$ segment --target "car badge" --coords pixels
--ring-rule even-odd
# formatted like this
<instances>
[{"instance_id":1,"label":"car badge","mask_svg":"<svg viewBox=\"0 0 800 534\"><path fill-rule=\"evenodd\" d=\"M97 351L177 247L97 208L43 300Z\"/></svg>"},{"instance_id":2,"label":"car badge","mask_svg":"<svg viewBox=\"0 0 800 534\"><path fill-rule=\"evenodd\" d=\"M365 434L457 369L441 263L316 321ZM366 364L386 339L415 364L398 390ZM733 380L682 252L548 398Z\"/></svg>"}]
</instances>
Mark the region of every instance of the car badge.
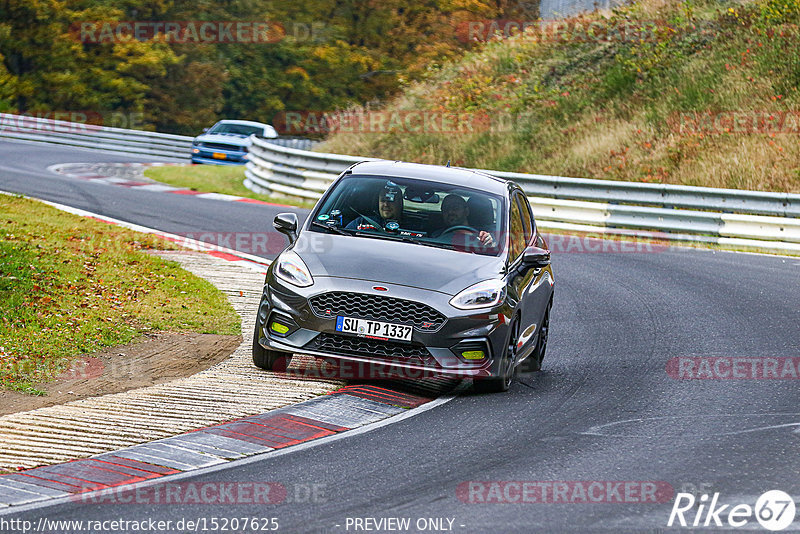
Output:
<instances>
[{"instance_id":1,"label":"car badge","mask_svg":"<svg viewBox=\"0 0 800 534\"><path fill-rule=\"evenodd\" d=\"M326 214L322 214L317 217L317 219L321 221L325 221L329 219L330 217L330 216Z\"/></svg>"},{"instance_id":2,"label":"car badge","mask_svg":"<svg viewBox=\"0 0 800 534\"><path fill-rule=\"evenodd\" d=\"M425 321L425 322L422 323L422 327L425 328L430 328L434 325L432 324L434 323Z\"/></svg>"},{"instance_id":3,"label":"car badge","mask_svg":"<svg viewBox=\"0 0 800 534\"><path fill-rule=\"evenodd\" d=\"M373 289L379 291L387 291L389 290L385 287L381 286L373 286Z\"/></svg>"},{"instance_id":4,"label":"car badge","mask_svg":"<svg viewBox=\"0 0 800 534\"><path fill-rule=\"evenodd\" d=\"M332 311L330 309L326 309L325 311L325 315L329 315L328 316L332 315Z\"/></svg>"},{"instance_id":5,"label":"car badge","mask_svg":"<svg viewBox=\"0 0 800 534\"><path fill-rule=\"evenodd\" d=\"M396 221L391 221L386 224L386 229L390 231L397 231L399 228L399 223L395 222Z\"/></svg>"}]
</instances>

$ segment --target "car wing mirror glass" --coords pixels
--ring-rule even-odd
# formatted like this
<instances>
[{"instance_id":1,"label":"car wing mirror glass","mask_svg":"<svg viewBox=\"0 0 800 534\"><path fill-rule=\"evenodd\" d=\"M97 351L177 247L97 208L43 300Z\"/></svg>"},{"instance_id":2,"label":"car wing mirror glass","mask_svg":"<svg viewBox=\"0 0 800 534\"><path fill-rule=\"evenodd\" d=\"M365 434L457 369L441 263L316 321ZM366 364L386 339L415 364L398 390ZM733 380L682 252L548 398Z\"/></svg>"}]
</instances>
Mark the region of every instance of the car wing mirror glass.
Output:
<instances>
[{"instance_id":1,"label":"car wing mirror glass","mask_svg":"<svg viewBox=\"0 0 800 534\"><path fill-rule=\"evenodd\" d=\"M280 213L274 218L273 225L277 231L286 235L291 245L297 238L298 219L296 213Z\"/></svg>"},{"instance_id":2,"label":"car wing mirror glass","mask_svg":"<svg viewBox=\"0 0 800 534\"><path fill-rule=\"evenodd\" d=\"M550 265L550 251L538 247L532 246L526 249L523 253L522 264L528 267L539 268L543 268Z\"/></svg>"}]
</instances>

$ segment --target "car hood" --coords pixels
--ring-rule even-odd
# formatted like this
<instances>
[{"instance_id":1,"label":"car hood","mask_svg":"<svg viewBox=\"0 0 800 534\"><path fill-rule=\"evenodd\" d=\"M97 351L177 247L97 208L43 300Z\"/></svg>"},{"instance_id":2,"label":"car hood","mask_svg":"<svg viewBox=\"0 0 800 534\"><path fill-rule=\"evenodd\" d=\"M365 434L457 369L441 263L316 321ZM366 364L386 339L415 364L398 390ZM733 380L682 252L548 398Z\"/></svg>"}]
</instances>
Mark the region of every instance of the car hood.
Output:
<instances>
[{"instance_id":1,"label":"car hood","mask_svg":"<svg viewBox=\"0 0 800 534\"><path fill-rule=\"evenodd\" d=\"M337 277L400 285L441 292L453 296L472 284L499 276L503 267L500 257L482 255L375 238L343 236L306 231L302 233L293 248L304 261L314 277Z\"/></svg>"},{"instance_id":2,"label":"car hood","mask_svg":"<svg viewBox=\"0 0 800 534\"><path fill-rule=\"evenodd\" d=\"M244 147L250 146L251 142L249 137L231 134L204 134L195 138L195 143L204 142L222 143Z\"/></svg>"}]
</instances>

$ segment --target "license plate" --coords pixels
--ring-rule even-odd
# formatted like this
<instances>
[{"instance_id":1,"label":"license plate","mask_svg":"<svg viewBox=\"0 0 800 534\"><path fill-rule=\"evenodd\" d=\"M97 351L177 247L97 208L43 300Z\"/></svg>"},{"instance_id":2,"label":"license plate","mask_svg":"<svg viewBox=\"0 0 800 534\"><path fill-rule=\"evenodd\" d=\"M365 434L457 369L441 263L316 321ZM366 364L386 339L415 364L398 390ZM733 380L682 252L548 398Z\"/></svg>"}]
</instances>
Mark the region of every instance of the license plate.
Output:
<instances>
[{"instance_id":1,"label":"license plate","mask_svg":"<svg viewBox=\"0 0 800 534\"><path fill-rule=\"evenodd\" d=\"M336 325L336 330L343 333L347 333L370 338L387 339L407 341L411 340L413 330L412 326L375 321L349 317L337 316Z\"/></svg>"},{"instance_id":2,"label":"license plate","mask_svg":"<svg viewBox=\"0 0 800 534\"><path fill-rule=\"evenodd\" d=\"M224 153L213 153L212 156L215 159L227 159L227 155Z\"/></svg>"}]
</instances>

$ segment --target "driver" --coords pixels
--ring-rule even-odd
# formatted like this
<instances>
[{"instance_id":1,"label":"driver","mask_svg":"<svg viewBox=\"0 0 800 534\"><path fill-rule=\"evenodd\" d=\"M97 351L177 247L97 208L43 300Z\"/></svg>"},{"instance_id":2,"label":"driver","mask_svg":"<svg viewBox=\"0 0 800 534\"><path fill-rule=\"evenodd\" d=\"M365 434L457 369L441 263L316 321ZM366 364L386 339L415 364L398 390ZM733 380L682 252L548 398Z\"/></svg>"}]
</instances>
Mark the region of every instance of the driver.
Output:
<instances>
[{"instance_id":1,"label":"driver","mask_svg":"<svg viewBox=\"0 0 800 534\"><path fill-rule=\"evenodd\" d=\"M373 229L377 230L384 229L387 223L391 221L400 222L403 211L403 197L401 189L395 184L391 182L387 182L386 186L380 191L378 198L378 216L373 219L361 215L357 217L346 226L346 228L358 230ZM375 223L381 224L380 228L376 228Z\"/></svg>"},{"instance_id":2,"label":"driver","mask_svg":"<svg viewBox=\"0 0 800 534\"><path fill-rule=\"evenodd\" d=\"M443 199L441 206L441 213L444 224L443 228L432 233L432 237L436 237L440 236L452 228L461 226L466 227L470 226L468 220L469 212L469 208L466 201L460 195L454 194L450 194ZM494 245L494 241L492 236L488 231L476 231L478 240L485 247L490 247Z\"/></svg>"}]
</instances>

